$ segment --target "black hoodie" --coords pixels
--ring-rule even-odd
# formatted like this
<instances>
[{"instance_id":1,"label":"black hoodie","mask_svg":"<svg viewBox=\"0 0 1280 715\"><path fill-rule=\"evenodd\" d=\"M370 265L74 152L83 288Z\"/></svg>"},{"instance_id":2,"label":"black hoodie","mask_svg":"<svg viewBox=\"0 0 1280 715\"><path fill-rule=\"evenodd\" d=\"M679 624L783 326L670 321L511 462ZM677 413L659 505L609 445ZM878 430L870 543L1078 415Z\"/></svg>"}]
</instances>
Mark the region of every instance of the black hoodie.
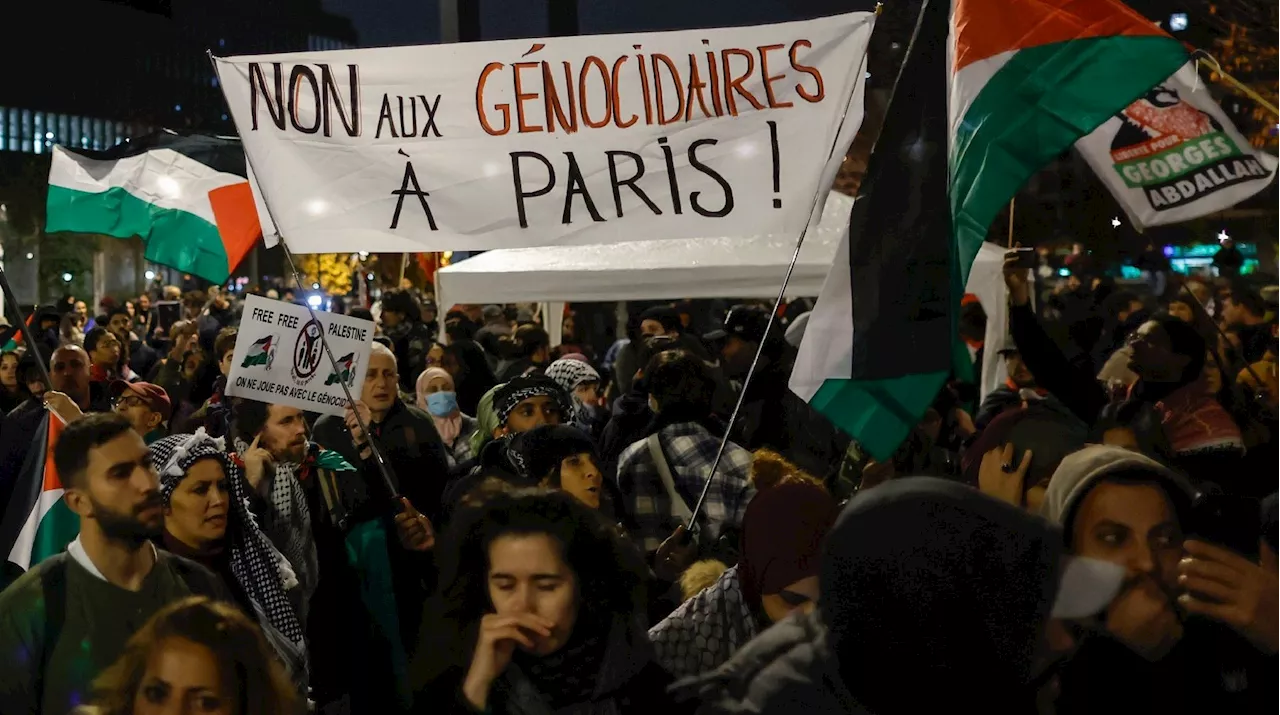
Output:
<instances>
[{"instance_id":1,"label":"black hoodie","mask_svg":"<svg viewBox=\"0 0 1280 715\"><path fill-rule=\"evenodd\" d=\"M706 713L804 714L851 713L884 715L951 712L958 706L993 713L1034 713L1031 666L1056 594L1063 548L1059 530L1047 522L957 483L923 477L897 480L859 494L842 513L825 546L821 573L822 597L814 614L783 619L710 675L678 685L681 694L701 696Z\"/></svg>"}]
</instances>

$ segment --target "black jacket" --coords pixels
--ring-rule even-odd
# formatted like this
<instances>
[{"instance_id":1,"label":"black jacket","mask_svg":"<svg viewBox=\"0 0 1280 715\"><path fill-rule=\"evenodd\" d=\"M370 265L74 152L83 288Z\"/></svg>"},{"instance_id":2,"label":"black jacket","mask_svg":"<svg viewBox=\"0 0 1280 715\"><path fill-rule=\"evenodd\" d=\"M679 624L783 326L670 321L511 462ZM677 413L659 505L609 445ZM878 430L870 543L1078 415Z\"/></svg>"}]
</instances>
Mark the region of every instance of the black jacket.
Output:
<instances>
[{"instance_id":1,"label":"black jacket","mask_svg":"<svg viewBox=\"0 0 1280 715\"><path fill-rule=\"evenodd\" d=\"M951 712L957 704L979 704L982 712L1012 714L1035 713L1030 655L1035 652L1051 610L1062 567L1062 536L1057 526L957 483L918 477L892 481L854 496L827 537L821 564L822 600L812 616L792 616L774 625L715 672L680 684L680 692L702 696L705 713L793 714L862 713L889 715Z\"/></svg>"}]
</instances>

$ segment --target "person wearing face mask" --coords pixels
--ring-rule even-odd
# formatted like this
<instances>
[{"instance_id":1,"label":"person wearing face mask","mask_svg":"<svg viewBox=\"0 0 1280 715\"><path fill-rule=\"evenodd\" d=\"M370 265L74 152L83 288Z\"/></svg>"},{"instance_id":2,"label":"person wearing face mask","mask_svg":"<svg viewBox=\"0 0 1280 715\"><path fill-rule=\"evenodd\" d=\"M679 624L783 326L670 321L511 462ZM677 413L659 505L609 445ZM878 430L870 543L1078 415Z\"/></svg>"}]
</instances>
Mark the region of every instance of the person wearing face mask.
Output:
<instances>
[{"instance_id":1,"label":"person wearing face mask","mask_svg":"<svg viewBox=\"0 0 1280 715\"><path fill-rule=\"evenodd\" d=\"M948 712L965 706L989 713L1032 713L1051 691L1058 666L1075 648L1090 619L1109 604L1123 581L1123 570L1111 563L1067 557L1058 528L1042 519L965 486L928 476L894 480L857 494L842 511L824 542L819 570L820 594L815 610L785 617L736 653L725 665L697 679L680 684L677 695L702 697L702 713L908 715Z\"/></svg>"},{"instance_id":2,"label":"person wearing face mask","mask_svg":"<svg viewBox=\"0 0 1280 715\"><path fill-rule=\"evenodd\" d=\"M1109 561L1126 569L1123 588L1106 611L1103 621L1106 636L1087 643L1063 672L1057 710L1062 715L1105 712L1205 713L1210 712L1275 712L1275 574L1217 547L1183 537L1194 525L1191 518L1195 493L1184 479L1152 459L1121 447L1094 445L1066 457L1050 480L1040 514L1061 526L1064 546L1075 556ZM1257 592L1228 587L1237 571L1243 583L1270 582L1270 605L1256 611L1271 618L1232 624L1239 632L1234 634L1222 623L1187 614L1212 610L1189 588L1197 586L1211 591L1224 609L1243 599L1257 604ZM1268 649L1250 644L1269 640ZM1208 587L1199 579L1210 573Z\"/></svg>"},{"instance_id":3,"label":"person wearing face mask","mask_svg":"<svg viewBox=\"0 0 1280 715\"><path fill-rule=\"evenodd\" d=\"M307 663L303 627L298 614L302 609L303 593L293 568L260 530L246 507L250 489L241 465L226 450L226 439L210 437L203 429L193 434L169 435L148 447L160 476L160 491L165 503L164 530L159 542L166 551L188 558L208 568L221 578L245 613L255 617L271 645L300 691L306 693Z\"/></svg>"},{"instance_id":4,"label":"person wearing face mask","mask_svg":"<svg viewBox=\"0 0 1280 715\"><path fill-rule=\"evenodd\" d=\"M202 713L206 715L286 715L299 712L299 698L254 623L230 605L195 596L175 602L160 611L130 639L119 659L95 681L93 704L77 708L71 715L169 715L173 713Z\"/></svg>"},{"instance_id":5,"label":"person wearing face mask","mask_svg":"<svg viewBox=\"0 0 1280 715\"><path fill-rule=\"evenodd\" d=\"M699 675L719 667L751 639L793 611L810 611L818 597L818 573L820 548L839 511L837 505L820 481L806 474L771 450L759 450L754 454L752 476L757 493L748 506L744 517L739 563L725 570L713 584L686 602L648 632L660 663L677 678Z\"/></svg>"},{"instance_id":6,"label":"person wearing face mask","mask_svg":"<svg viewBox=\"0 0 1280 715\"><path fill-rule=\"evenodd\" d=\"M638 553L616 534L612 525L568 493L528 490L497 493L480 505L462 510L440 544L441 594L424 623L415 669L415 713L432 713L512 715L520 713L680 714L694 708L676 706L665 693L672 678L654 661L645 631L644 588L648 575Z\"/></svg>"},{"instance_id":7,"label":"person wearing face mask","mask_svg":"<svg viewBox=\"0 0 1280 715\"><path fill-rule=\"evenodd\" d=\"M417 406L431 415L437 431L444 445L450 470L471 459L473 455L471 448L471 438L478 428L477 419L463 413L459 406L453 376L441 367L432 367L423 371L416 381Z\"/></svg>"}]
</instances>

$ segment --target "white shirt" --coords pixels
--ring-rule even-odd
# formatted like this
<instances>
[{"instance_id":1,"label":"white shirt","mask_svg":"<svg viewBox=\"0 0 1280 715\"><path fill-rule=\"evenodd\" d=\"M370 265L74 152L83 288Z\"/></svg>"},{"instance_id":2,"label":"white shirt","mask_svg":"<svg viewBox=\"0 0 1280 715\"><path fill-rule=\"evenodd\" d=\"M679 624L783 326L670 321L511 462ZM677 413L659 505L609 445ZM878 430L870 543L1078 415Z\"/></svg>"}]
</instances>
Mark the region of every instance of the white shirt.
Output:
<instances>
[{"instance_id":1,"label":"white shirt","mask_svg":"<svg viewBox=\"0 0 1280 715\"><path fill-rule=\"evenodd\" d=\"M78 534L76 539L67 546L67 554L92 575L103 581L108 580L94 564L88 556L81 542L80 536ZM154 544L148 541L153 553L153 558L158 559L158 555Z\"/></svg>"}]
</instances>

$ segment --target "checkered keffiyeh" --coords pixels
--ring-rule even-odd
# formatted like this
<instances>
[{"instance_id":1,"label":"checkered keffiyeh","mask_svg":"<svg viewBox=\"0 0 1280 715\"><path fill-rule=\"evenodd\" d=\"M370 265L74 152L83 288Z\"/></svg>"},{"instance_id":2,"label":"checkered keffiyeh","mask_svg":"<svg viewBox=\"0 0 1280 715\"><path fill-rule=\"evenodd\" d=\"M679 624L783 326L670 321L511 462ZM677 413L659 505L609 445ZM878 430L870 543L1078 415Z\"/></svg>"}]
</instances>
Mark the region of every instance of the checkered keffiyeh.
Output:
<instances>
[{"instance_id":1,"label":"checkered keffiyeh","mask_svg":"<svg viewBox=\"0 0 1280 715\"><path fill-rule=\"evenodd\" d=\"M498 388L494 395L493 406L499 425L505 425L510 414L518 404L533 397L550 396L556 401L563 420L570 420L574 413L573 405L568 395L558 382L546 376L518 377Z\"/></svg>"},{"instance_id":2,"label":"checkered keffiyeh","mask_svg":"<svg viewBox=\"0 0 1280 715\"><path fill-rule=\"evenodd\" d=\"M640 542L646 552L656 551L663 541L671 535L680 524L645 439L628 446L618 460L617 479L625 511L635 517L636 531L630 535ZM750 480L752 456L749 451L731 442L726 447L699 518L703 543L713 543L728 528L740 528L747 505L754 493ZM676 490L690 509L694 509L706 483L721 439L696 422L679 422L659 430L659 441L671 472Z\"/></svg>"},{"instance_id":3,"label":"checkered keffiyeh","mask_svg":"<svg viewBox=\"0 0 1280 715\"><path fill-rule=\"evenodd\" d=\"M256 618L266 637L297 682L306 683L307 661L303 630L299 618L284 592L299 584L292 568L261 531L248 507L250 489L239 461L226 451L226 439L210 437L202 427L194 434L175 434L157 441L148 448L160 474L161 492L167 506L174 491L194 463L203 459L217 459L223 467L230 494L229 516L226 540L232 574L254 608Z\"/></svg>"},{"instance_id":4,"label":"checkered keffiyeh","mask_svg":"<svg viewBox=\"0 0 1280 715\"><path fill-rule=\"evenodd\" d=\"M757 635L756 619L743 594L737 565L727 569L716 582L689 599L662 621L648 631L659 664L677 679L698 675L714 670L729 660L732 655Z\"/></svg>"}]
</instances>

